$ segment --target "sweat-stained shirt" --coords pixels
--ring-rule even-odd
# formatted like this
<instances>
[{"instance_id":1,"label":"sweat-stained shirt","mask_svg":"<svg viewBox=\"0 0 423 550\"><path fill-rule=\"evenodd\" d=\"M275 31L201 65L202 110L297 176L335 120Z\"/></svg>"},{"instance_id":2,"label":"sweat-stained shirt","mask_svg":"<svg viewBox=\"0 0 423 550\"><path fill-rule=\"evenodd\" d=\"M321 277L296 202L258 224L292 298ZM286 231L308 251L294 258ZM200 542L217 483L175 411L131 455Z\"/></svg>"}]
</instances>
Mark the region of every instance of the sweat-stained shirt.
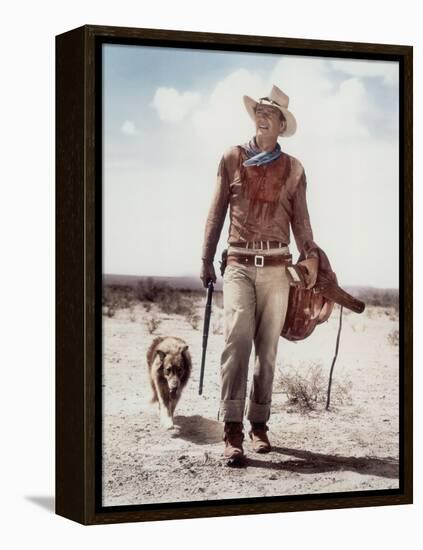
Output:
<instances>
[{"instance_id":1,"label":"sweat-stained shirt","mask_svg":"<svg viewBox=\"0 0 423 550\"><path fill-rule=\"evenodd\" d=\"M282 152L281 156L272 162L258 166L243 166L243 162L249 157L241 146L234 146L225 152L219 164L216 187L206 222L202 259L213 261L228 207L230 211L230 222L228 244L259 241L277 241L288 245L290 241L290 224L292 228L299 253L315 247L306 200L306 177L302 164L294 157Z\"/></svg>"}]
</instances>

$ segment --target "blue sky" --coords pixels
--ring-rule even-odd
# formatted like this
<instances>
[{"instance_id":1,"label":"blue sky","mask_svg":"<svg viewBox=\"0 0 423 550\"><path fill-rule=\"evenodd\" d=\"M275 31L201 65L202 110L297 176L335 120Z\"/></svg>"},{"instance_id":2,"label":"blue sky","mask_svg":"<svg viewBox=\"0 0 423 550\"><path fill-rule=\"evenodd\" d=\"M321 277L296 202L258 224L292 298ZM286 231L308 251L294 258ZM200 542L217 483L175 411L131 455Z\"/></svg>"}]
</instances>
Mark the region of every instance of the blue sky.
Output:
<instances>
[{"instance_id":1,"label":"blue sky","mask_svg":"<svg viewBox=\"0 0 423 550\"><path fill-rule=\"evenodd\" d=\"M308 178L308 202L315 239L328 254L342 284L366 284L395 288L398 284L398 69L397 63L334 59L114 45L105 45L103 54L104 70L103 88L104 108L103 252L105 273L149 275L196 275L199 271L204 224L214 187L217 165L224 150L229 146L247 141L255 131L242 102L243 94L256 98L268 94L274 83L290 96L290 107L298 122L297 135L280 140L281 147L302 161ZM218 251L225 247L227 229L225 225Z\"/></svg>"}]
</instances>

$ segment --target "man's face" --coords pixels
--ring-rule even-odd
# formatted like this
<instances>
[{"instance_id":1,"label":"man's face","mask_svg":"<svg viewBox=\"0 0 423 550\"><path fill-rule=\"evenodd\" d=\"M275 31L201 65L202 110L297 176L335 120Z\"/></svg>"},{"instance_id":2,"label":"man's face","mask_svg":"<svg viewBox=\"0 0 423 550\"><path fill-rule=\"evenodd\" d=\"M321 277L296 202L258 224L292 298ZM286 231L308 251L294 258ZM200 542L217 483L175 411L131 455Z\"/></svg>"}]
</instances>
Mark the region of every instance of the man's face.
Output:
<instances>
[{"instance_id":1,"label":"man's face","mask_svg":"<svg viewBox=\"0 0 423 550\"><path fill-rule=\"evenodd\" d=\"M282 120L280 110L272 106L262 105L258 104L255 111L256 135L259 136L277 138L282 130L285 124Z\"/></svg>"}]
</instances>

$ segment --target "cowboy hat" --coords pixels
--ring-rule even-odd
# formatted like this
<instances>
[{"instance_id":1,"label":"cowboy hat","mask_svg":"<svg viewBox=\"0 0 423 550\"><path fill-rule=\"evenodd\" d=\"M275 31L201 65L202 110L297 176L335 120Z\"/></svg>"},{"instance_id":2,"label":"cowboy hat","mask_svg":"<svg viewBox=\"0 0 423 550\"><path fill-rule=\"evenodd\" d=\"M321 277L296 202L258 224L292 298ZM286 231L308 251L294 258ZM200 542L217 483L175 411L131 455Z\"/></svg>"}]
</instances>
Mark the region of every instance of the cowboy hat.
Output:
<instances>
[{"instance_id":1,"label":"cowboy hat","mask_svg":"<svg viewBox=\"0 0 423 550\"><path fill-rule=\"evenodd\" d=\"M292 113L288 110L289 97L281 91L278 87L274 85L269 96L263 97L256 101L248 96L243 96L243 100L246 108L251 118L255 121L255 109L258 104L267 105L274 107L281 111L286 120L286 126L283 132L278 135L286 137L292 136L295 133L297 126L296 120Z\"/></svg>"}]
</instances>

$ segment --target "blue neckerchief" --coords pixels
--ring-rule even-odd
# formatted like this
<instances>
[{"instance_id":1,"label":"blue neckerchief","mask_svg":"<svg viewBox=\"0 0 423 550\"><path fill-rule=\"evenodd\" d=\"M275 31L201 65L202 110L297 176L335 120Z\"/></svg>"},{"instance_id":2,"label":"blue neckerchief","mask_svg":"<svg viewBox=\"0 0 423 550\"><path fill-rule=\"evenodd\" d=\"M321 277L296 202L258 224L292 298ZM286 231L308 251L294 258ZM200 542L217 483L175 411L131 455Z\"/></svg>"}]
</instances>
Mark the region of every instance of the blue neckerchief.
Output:
<instances>
[{"instance_id":1,"label":"blue neckerchief","mask_svg":"<svg viewBox=\"0 0 423 550\"><path fill-rule=\"evenodd\" d=\"M243 162L243 166L258 166L269 163L275 160L281 156L282 152L279 143L277 143L275 149L270 152L262 152L257 146L254 137L249 143L242 145L243 148L248 156L247 160Z\"/></svg>"}]
</instances>

